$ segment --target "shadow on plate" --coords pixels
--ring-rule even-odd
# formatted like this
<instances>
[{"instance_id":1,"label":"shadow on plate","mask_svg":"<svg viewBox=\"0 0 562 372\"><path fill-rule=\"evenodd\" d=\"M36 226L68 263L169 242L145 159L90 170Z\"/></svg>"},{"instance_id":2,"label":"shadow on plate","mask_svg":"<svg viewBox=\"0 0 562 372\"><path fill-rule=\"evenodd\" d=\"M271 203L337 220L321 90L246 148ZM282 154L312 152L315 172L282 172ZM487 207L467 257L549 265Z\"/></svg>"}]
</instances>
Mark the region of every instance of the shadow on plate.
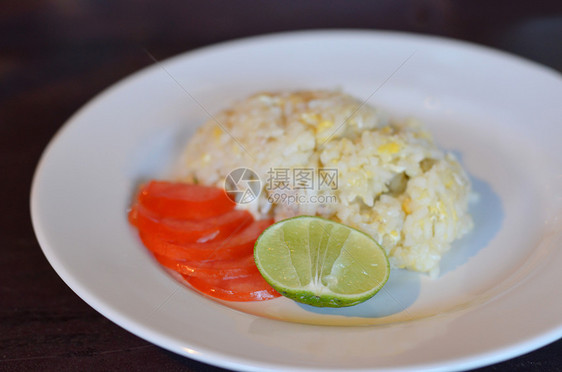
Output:
<instances>
[{"instance_id":1,"label":"shadow on plate","mask_svg":"<svg viewBox=\"0 0 562 372\"><path fill-rule=\"evenodd\" d=\"M420 292L420 274L415 272L404 270L392 270L388 281L385 285L374 297L363 303L354 306L341 308L321 308L303 304L299 304L300 307L307 311L319 314L369 318L386 317L403 311L413 304L418 297Z\"/></svg>"},{"instance_id":2,"label":"shadow on plate","mask_svg":"<svg viewBox=\"0 0 562 372\"><path fill-rule=\"evenodd\" d=\"M505 216L501 200L498 194L494 192L490 185L486 182L470 175L473 191L477 194L478 198L477 202L470 203L469 210L474 222L474 226L473 230L460 240L453 242L453 248L443 256L440 266L440 277L454 270L467 262L482 249L487 246L492 239L497 235L501 228Z\"/></svg>"}]
</instances>

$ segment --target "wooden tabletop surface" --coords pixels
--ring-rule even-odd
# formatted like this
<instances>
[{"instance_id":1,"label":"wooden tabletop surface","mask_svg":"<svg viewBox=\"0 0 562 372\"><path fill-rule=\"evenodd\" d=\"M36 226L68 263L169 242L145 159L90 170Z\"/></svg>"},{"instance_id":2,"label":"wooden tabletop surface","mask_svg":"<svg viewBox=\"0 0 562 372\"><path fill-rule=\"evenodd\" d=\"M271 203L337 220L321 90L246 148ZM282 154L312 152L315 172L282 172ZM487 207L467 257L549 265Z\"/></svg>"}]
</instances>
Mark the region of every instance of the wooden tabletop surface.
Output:
<instances>
[{"instance_id":1,"label":"wooden tabletop surface","mask_svg":"<svg viewBox=\"0 0 562 372\"><path fill-rule=\"evenodd\" d=\"M514 53L562 72L562 1L410 1L406 0L354 1L183 1L115 0L106 2L90 0L2 1L0 3L0 131L2 212L0 218L0 371L89 371L131 370L142 371L217 371L221 369L173 354L135 336L111 322L87 305L65 285L48 263L39 246L31 226L29 210L29 194L32 175L39 158L48 142L69 116L99 92L121 78L153 63L143 48L160 60L199 47L235 38L281 31L326 28L351 28L396 30L444 36L478 43ZM562 371L562 339L540 349L514 359L480 369L484 371Z\"/></svg>"}]
</instances>

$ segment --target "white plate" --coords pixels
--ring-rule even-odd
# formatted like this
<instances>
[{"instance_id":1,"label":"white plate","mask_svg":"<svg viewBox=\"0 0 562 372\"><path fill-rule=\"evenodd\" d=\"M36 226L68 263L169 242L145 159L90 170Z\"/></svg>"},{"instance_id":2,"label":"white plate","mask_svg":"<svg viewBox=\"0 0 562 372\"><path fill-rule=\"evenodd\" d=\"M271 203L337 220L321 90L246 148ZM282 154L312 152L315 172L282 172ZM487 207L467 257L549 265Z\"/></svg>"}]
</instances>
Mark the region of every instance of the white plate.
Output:
<instances>
[{"instance_id":1,"label":"white plate","mask_svg":"<svg viewBox=\"0 0 562 372\"><path fill-rule=\"evenodd\" d=\"M176 353L223 367L254 370L319 369L370 370L455 369L476 367L509 358L546 344L562 336L562 220L562 150L559 142L562 137L562 79L558 74L540 66L500 52L450 40L390 32L330 31L279 34L225 43L182 55L144 70L106 90L72 117L47 148L35 175L31 203L34 229L47 258L64 281L92 307L119 325L141 337ZM365 304L350 309L314 311L283 298L260 304L232 304L238 311L198 295L174 280L151 259L127 223L126 212L134 187L142 179L165 176L188 135L211 114L235 100L259 90L338 87L389 111L397 117L415 115L427 123L442 147L457 152L472 178L481 201L472 207L476 223L474 233L457 243L442 265L442 274L436 281L408 272L394 271L384 292ZM294 321L345 326L298 324Z\"/></svg>"}]
</instances>

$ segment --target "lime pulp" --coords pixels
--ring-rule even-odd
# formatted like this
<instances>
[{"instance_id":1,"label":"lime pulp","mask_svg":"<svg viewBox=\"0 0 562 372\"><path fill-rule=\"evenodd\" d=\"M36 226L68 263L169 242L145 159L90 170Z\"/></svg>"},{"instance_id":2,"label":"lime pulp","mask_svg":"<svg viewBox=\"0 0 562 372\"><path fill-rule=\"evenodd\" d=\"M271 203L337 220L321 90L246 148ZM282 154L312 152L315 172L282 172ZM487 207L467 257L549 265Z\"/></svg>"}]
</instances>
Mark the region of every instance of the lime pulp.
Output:
<instances>
[{"instance_id":1,"label":"lime pulp","mask_svg":"<svg viewBox=\"0 0 562 372\"><path fill-rule=\"evenodd\" d=\"M300 216L277 222L265 230L256 241L254 252L255 262L264 279L281 294L296 301L313 306L326 307L340 307L356 305L374 296L384 285L388 279L390 271L389 263L384 250L372 237L358 230L342 224L316 216Z\"/></svg>"}]
</instances>

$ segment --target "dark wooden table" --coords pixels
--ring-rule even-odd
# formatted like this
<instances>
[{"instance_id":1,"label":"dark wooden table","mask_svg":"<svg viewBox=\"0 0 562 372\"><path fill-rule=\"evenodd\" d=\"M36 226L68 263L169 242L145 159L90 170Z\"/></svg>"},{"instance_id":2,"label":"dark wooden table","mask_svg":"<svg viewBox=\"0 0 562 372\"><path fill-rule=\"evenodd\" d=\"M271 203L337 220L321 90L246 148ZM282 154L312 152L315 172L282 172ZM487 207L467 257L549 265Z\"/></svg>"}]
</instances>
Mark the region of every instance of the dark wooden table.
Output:
<instances>
[{"instance_id":1,"label":"dark wooden table","mask_svg":"<svg viewBox=\"0 0 562 372\"><path fill-rule=\"evenodd\" d=\"M288 30L322 28L354 28L398 30L447 36L487 45L514 53L562 71L562 5L560 1L377 1L220 1L208 2L131 0L127 1L61 0L57 1L1 0L0 5L0 125L1 179L0 183L2 212L0 216L0 371L38 370L124 370L215 371L219 369L165 351L121 329L88 306L65 285L45 259L36 240L30 223L29 193L32 174L41 153L52 136L71 114L101 90L123 77L152 63L142 48L147 49L160 60L194 48L234 38ZM562 371L562 340L540 349L509 361L481 369L486 371Z\"/></svg>"}]
</instances>

